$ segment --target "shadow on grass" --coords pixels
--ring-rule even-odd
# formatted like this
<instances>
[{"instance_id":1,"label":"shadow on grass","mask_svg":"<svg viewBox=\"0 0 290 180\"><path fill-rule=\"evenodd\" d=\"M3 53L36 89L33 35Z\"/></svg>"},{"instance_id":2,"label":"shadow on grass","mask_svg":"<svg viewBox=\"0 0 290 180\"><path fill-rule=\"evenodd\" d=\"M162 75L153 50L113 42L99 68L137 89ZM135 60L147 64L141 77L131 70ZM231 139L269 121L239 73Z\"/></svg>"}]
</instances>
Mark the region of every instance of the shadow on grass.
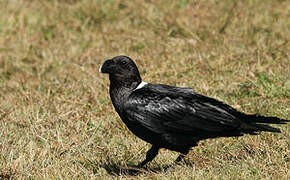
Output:
<instances>
[{"instance_id":1,"label":"shadow on grass","mask_svg":"<svg viewBox=\"0 0 290 180\"><path fill-rule=\"evenodd\" d=\"M122 175L134 176L138 176L140 174L148 173L149 171L143 168L138 168L134 166L127 166L123 167L118 164L110 162L109 163L105 163L100 166L106 170L108 174L117 176Z\"/></svg>"},{"instance_id":2,"label":"shadow on grass","mask_svg":"<svg viewBox=\"0 0 290 180\"><path fill-rule=\"evenodd\" d=\"M123 167L117 164L114 164L110 163L108 164L103 164L103 168L108 172L106 173L117 176L121 175L136 176L141 175L139 174L154 173L168 173L169 171L174 169L176 164L167 165L163 165L158 167L147 167L139 168L135 166L128 167Z\"/></svg>"},{"instance_id":3,"label":"shadow on grass","mask_svg":"<svg viewBox=\"0 0 290 180\"><path fill-rule=\"evenodd\" d=\"M109 160L105 162L92 162L88 160L85 164L88 164L89 163L90 168L93 168L94 173L96 173L102 168L104 168L108 174L115 176L125 175L126 176L137 176L141 174L154 173L165 173L165 174L174 169L177 165L178 164L174 164L157 166L154 167L150 166L151 165L141 168L139 168L133 165L126 165L124 166L120 165L120 163L113 162ZM192 163L188 163L186 162L181 164L192 167L193 165Z\"/></svg>"}]
</instances>

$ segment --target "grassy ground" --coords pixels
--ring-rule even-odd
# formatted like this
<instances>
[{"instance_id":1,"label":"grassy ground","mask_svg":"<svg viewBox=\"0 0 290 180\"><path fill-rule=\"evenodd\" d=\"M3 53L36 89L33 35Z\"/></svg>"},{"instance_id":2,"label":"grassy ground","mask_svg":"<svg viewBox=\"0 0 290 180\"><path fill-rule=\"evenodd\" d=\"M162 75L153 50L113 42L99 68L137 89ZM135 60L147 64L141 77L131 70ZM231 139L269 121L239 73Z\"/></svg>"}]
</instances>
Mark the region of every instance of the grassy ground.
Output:
<instances>
[{"instance_id":1,"label":"grassy ground","mask_svg":"<svg viewBox=\"0 0 290 180\"><path fill-rule=\"evenodd\" d=\"M146 179L290 179L289 146L289 125L276 125L282 129L282 134L266 133L256 136L246 136L238 138L222 138L203 141L187 155L188 164L182 163L167 173L163 172L165 166L171 164L178 154L167 150L162 150L157 158L141 173L134 174L123 170L143 160L149 145L135 137L125 126L113 110L108 93L108 77L97 72L100 65L105 59L118 55L127 55L136 60L144 81L191 87L198 92L222 100L240 110L249 113L257 113L289 119L290 103L290 53L289 37L290 31L290 2L285 0L247 0L234 2L229 0L214 0L198 1L182 0L171 2L160 0L115 1L111 0L49 0L45 1L31 0L0 0L0 178L33 179L54 179L58 178L97 179L129 178Z\"/></svg>"}]
</instances>

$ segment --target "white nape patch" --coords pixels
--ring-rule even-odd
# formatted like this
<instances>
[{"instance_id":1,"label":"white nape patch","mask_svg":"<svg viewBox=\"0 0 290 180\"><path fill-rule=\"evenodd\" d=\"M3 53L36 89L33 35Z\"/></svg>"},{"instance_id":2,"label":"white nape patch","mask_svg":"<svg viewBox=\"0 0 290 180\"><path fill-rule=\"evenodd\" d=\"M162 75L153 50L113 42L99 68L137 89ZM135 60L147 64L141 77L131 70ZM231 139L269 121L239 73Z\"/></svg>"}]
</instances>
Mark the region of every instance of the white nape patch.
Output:
<instances>
[{"instance_id":1,"label":"white nape patch","mask_svg":"<svg viewBox=\"0 0 290 180\"><path fill-rule=\"evenodd\" d=\"M149 83L145 82L142 81L137 87L135 90L139 89L143 87L147 84Z\"/></svg>"},{"instance_id":2,"label":"white nape patch","mask_svg":"<svg viewBox=\"0 0 290 180\"><path fill-rule=\"evenodd\" d=\"M99 70L100 73L102 73L101 70L104 63L105 62L103 62L100 67Z\"/></svg>"}]
</instances>

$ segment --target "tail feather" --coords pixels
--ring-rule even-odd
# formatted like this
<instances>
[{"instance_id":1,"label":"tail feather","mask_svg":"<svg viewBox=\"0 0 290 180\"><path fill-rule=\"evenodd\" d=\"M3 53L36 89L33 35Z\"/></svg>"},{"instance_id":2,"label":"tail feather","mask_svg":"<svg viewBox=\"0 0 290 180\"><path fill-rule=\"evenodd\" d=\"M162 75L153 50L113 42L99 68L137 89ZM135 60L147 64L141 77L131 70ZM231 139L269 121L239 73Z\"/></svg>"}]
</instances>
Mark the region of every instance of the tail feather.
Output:
<instances>
[{"instance_id":1,"label":"tail feather","mask_svg":"<svg viewBox=\"0 0 290 180\"><path fill-rule=\"evenodd\" d=\"M249 123L245 123L240 126L241 131L245 133L254 134L252 133L257 134L255 133L261 131L274 132L279 132L279 133L281 132L280 129L272 127L268 125L264 124Z\"/></svg>"},{"instance_id":2,"label":"tail feather","mask_svg":"<svg viewBox=\"0 0 290 180\"><path fill-rule=\"evenodd\" d=\"M256 114L248 115L245 114L243 117L243 121L246 122L251 123L255 122L253 123L259 123L276 124L285 124L289 122L290 122L290 120L282 119L275 117L267 117Z\"/></svg>"},{"instance_id":3,"label":"tail feather","mask_svg":"<svg viewBox=\"0 0 290 180\"><path fill-rule=\"evenodd\" d=\"M244 114L242 118L242 120L245 124L242 125L241 128L244 132L250 133L260 131L277 132L281 132L280 129L272 127L266 124L285 124L290 121L285 119L281 119L276 117L267 117L255 114L253 115L248 115Z\"/></svg>"},{"instance_id":4,"label":"tail feather","mask_svg":"<svg viewBox=\"0 0 290 180\"><path fill-rule=\"evenodd\" d=\"M280 133L281 132L279 128L275 128L268 125L260 124L254 124L255 127L260 131L276 132Z\"/></svg>"}]
</instances>

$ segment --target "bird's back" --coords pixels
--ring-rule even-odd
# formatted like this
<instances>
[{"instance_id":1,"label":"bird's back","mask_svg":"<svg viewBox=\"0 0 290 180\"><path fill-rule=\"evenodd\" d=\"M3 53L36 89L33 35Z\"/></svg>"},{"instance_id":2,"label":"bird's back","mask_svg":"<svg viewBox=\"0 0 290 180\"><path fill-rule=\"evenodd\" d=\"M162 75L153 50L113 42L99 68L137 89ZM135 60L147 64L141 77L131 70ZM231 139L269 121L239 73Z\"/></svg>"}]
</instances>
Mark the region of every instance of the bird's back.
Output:
<instances>
[{"instance_id":1,"label":"bird's back","mask_svg":"<svg viewBox=\"0 0 290 180\"><path fill-rule=\"evenodd\" d=\"M249 133L262 130L258 128L254 128L253 124L243 121L243 118L247 116L228 105L227 105L215 99L204 96L196 93L190 88L184 88L158 84L148 84L143 87L134 91L130 94L123 107L124 109L124 113L122 118L130 130L140 138L152 144L157 143L162 144L162 146L178 146L179 148L183 146L191 146L202 139L212 138L225 136L226 137L243 135L245 133Z\"/></svg>"}]
</instances>

